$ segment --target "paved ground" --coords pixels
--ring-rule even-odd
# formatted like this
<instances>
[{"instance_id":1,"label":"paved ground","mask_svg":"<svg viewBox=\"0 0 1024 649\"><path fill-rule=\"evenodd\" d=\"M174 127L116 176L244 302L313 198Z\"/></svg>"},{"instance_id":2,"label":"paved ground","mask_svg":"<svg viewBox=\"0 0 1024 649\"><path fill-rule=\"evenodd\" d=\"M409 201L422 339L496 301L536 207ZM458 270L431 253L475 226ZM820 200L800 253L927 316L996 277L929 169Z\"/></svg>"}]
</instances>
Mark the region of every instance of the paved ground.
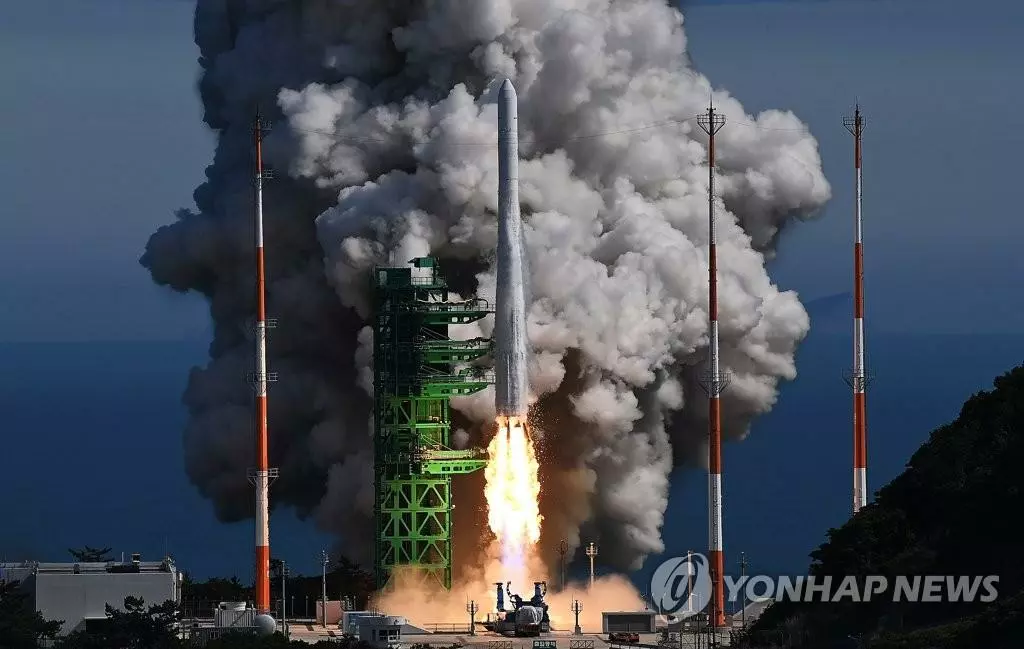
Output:
<instances>
[{"instance_id":1,"label":"paved ground","mask_svg":"<svg viewBox=\"0 0 1024 649\"><path fill-rule=\"evenodd\" d=\"M447 634L431 633L419 635L404 635L402 639L405 646L424 645L439 649L459 645L483 649L532 649L534 640L553 640L557 649L642 649L648 648L669 649L666 645L659 648L660 634L640 635L640 646L609 643L606 635L588 634L577 636L567 633L544 634L539 638L509 638L487 632L482 632L475 635L463 634ZM291 639L312 643L340 636L340 632L312 624L291 624ZM707 646L707 638L701 638L699 643L692 633L684 633L681 639L677 636L673 637L672 649L683 649ZM728 646L728 636L723 636L719 642L722 646Z\"/></svg>"}]
</instances>

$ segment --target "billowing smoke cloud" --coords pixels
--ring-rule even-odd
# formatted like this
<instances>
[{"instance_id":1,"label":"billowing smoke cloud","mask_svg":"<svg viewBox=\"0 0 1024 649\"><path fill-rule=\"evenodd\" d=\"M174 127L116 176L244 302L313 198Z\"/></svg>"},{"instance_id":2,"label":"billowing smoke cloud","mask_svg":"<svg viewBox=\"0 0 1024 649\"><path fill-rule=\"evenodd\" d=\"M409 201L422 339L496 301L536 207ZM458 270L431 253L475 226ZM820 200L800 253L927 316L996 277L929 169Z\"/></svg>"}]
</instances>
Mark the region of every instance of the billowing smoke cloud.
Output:
<instances>
[{"instance_id":1,"label":"billowing smoke cloud","mask_svg":"<svg viewBox=\"0 0 1024 649\"><path fill-rule=\"evenodd\" d=\"M720 304L723 363L733 377L723 401L726 435L741 438L753 417L772 408L779 380L795 377L794 350L809 328L808 318L796 295L773 286L764 267L785 224L812 215L830 196L814 139L793 114L774 110L749 117L738 102L687 66L681 15L661 0L450 0L412 3L383 0L199 0L196 15L206 122L220 133L215 158L195 196L197 207L153 235L142 260L158 283L207 295L216 329L208 366L193 371L185 399L191 414L184 442L189 476L226 521L251 516L251 491L245 477L252 455L252 392L245 382L252 355L251 123L257 107L277 122L266 147L277 178L265 190L270 309L279 324L270 334L270 360L282 379L271 387L272 458L282 474L271 495L344 539L349 551L365 560L372 499L368 270L376 263L403 263L419 254L439 256L455 289L493 300L497 163L495 90L502 77L513 78L520 97L521 182L530 297L531 380L543 465L545 523L545 549L564 537L577 546L581 529L601 538L601 561L636 569L646 555L660 551L670 469L679 463L702 463L706 426L700 380L707 349L707 139L694 120L711 98L729 122L718 135ZM484 393L455 404L465 414L458 444L477 444L493 412L492 394Z\"/></svg>"}]
</instances>

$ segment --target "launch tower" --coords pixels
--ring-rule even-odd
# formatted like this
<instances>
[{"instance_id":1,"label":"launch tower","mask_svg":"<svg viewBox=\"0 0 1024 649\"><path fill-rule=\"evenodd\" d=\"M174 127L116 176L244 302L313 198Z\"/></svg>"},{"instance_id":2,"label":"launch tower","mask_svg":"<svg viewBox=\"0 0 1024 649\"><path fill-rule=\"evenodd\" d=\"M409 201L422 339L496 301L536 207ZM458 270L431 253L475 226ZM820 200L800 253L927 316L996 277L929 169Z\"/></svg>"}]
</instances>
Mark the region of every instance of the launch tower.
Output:
<instances>
[{"instance_id":1,"label":"launch tower","mask_svg":"<svg viewBox=\"0 0 1024 649\"><path fill-rule=\"evenodd\" d=\"M452 340L448 334L449 326L476 322L493 312L485 300L452 301L433 257L412 259L409 267L377 267L374 272L375 317L374 324L374 352L375 550L374 569L377 588L385 588L395 568L409 568L418 578L450 589L452 581L452 475L475 472L486 465L486 450L451 450L449 398L478 392L494 382L491 374L475 368L456 368L490 353L491 339Z\"/></svg>"}]
</instances>

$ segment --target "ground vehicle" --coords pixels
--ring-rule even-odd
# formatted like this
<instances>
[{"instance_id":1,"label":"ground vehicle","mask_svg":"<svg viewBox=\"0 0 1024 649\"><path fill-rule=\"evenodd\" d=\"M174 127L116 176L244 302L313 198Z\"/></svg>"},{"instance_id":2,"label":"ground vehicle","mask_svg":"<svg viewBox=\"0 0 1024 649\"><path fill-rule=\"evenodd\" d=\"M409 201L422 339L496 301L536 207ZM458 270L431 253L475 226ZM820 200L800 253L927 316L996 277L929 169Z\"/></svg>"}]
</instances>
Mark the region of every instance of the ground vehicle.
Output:
<instances>
[{"instance_id":1,"label":"ground vehicle","mask_svg":"<svg viewBox=\"0 0 1024 649\"><path fill-rule=\"evenodd\" d=\"M550 631L550 620L548 614L548 606L544 599L546 592L546 582L535 582L534 598L526 602L518 595L512 594L510 588L510 582L504 584L504 593L501 582L497 582L497 618L492 622L485 623L485 628L504 635L525 636L537 636ZM504 595L506 591L513 605L511 610L506 609L504 603Z\"/></svg>"}]
</instances>

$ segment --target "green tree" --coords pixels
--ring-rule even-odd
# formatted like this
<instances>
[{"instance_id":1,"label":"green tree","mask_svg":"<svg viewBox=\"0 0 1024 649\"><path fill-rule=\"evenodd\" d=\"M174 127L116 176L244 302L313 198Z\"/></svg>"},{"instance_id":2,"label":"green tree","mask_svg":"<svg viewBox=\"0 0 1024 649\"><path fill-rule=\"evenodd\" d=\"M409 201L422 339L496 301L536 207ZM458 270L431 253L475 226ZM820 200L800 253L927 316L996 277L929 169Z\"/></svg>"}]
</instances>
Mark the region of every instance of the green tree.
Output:
<instances>
[{"instance_id":1,"label":"green tree","mask_svg":"<svg viewBox=\"0 0 1024 649\"><path fill-rule=\"evenodd\" d=\"M234 576L229 579L216 577L200 582L195 581L186 574L183 580L183 598L194 605L201 603L212 605L222 601L247 601L252 599L251 589L243 584Z\"/></svg>"},{"instance_id":2,"label":"green tree","mask_svg":"<svg viewBox=\"0 0 1024 649\"><path fill-rule=\"evenodd\" d=\"M0 582L0 646L4 649L36 649L43 641L55 638L62 625L61 621L47 621L32 607L29 595L19 590L19 581Z\"/></svg>"},{"instance_id":3,"label":"green tree","mask_svg":"<svg viewBox=\"0 0 1024 649\"><path fill-rule=\"evenodd\" d=\"M143 599L134 597L127 597L124 601L124 607L122 611L107 604L106 609L107 622L94 630L76 632L65 637L56 645L57 649L173 649L181 645L177 635L177 625L178 615L177 604L171 601L147 607Z\"/></svg>"}]
</instances>

